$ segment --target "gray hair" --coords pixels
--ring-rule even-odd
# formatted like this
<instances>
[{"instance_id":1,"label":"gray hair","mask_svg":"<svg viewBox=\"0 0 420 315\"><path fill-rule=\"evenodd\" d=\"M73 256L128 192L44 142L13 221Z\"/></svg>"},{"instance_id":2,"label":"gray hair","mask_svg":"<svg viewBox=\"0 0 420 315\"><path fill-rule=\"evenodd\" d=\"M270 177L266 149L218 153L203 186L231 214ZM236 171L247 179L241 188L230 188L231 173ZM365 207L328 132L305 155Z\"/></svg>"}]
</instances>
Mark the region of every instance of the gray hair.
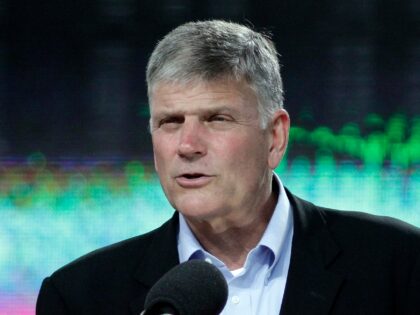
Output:
<instances>
[{"instance_id":1,"label":"gray hair","mask_svg":"<svg viewBox=\"0 0 420 315\"><path fill-rule=\"evenodd\" d=\"M247 27L239 24L218 20L207 21L191 22L179 26L166 35L156 46L148 62L146 77L148 88L149 103L151 103L152 93L156 83L168 82L181 83L189 83L195 80L206 82L228 77L238 80L245 80L257 95L261 124L264 129L276 110L283 108L283 86L280 74L280 66L277 52L273 43L267 35L254 31Z\"/></svg>"}]
</instances>

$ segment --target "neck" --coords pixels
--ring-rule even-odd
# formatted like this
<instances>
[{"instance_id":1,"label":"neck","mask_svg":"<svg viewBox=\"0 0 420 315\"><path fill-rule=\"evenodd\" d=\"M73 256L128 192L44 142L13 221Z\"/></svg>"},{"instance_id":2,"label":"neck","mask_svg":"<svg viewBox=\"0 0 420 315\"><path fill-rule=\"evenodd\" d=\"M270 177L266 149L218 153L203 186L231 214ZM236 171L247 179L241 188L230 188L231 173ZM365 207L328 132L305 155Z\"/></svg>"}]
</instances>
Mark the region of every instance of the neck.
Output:
<instances>
[{"instance_id":1,"label":"neck","mask_svg":"<svg viewBox=\"0 0 420 315\"><path fill-rule=\"evenodd\" d=\"M197 221L186 218L187 222L197 239L207 251L225 263L229 270L234 270L243 267L248 254L258 243L261 239L274 211L277 201L278 193L278 189L274 189L262 205L249 213L246 218L239 220L226 221L221 219L212 221Z\"/></svg>"}]
</instances>

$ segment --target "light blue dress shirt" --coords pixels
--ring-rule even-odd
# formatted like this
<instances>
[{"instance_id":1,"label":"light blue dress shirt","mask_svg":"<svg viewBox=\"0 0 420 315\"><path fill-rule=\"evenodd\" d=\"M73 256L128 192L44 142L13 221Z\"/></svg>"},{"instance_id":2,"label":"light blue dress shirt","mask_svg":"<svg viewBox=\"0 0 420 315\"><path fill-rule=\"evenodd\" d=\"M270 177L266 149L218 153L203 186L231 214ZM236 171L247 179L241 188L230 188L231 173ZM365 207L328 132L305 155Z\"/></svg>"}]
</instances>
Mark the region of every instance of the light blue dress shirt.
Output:
<instances>
[{"instance_id":1,"label":"light blue dress shirt","mask_svg":"<svg viewBox=\"0 0 420 315\"><path fill-rule=\"evenodd\" d=\"M254 314L269 315L279 315L284 293L290 261L293 230L293 218L290 204L283 186L278 176L274 174L279 190L278 200L273 214L265 231L259 243L248 254L243 268L238 270L230 271L223 262L206 251L197 240L182 215L179 216L178 251L181 262L196 259L205 260L215 265L223 274L228 284L229 294L225 308L221 314L226 315L250 315Z\"/></svg>"}]
</instances>

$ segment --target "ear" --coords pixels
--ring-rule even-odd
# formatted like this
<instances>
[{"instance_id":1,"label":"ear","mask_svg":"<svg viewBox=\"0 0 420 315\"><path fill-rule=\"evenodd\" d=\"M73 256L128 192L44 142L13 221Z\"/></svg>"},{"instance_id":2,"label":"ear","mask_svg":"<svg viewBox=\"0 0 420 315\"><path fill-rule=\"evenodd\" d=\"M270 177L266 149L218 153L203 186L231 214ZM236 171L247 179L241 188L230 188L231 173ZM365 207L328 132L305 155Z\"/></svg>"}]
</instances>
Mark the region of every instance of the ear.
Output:
<instances>
[{"instance_id":1,"label":"ear","mask_svg":"<svg viewBox=\"0 0 420 315\"><path fill-rule=\"evenodd\" d=\"M278 165L281 161L283 157L286 150L289 136L290 123L290 119L288 114L286 110L282 109L276 111L272 119L271 123L268 127L268 131L270 132L271 140L269 151L268 162L269 167L274 170Z\"/></svg>"}]
</instances>

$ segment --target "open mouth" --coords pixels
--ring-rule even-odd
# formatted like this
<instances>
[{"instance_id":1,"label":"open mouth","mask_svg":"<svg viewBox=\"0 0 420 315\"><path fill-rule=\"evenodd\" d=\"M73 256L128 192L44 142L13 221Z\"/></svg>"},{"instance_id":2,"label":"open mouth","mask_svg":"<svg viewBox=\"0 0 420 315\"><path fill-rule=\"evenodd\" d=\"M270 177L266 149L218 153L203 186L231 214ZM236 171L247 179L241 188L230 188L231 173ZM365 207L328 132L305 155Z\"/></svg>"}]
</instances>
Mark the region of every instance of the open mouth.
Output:
<instances>
[{"instance_id":1,"label":"open mouth","mask_svg":"<svg viewBox=\"0 0 420 315\"><path fill-rule=\"evenodd\" d=\"M181 187L188 188L199 188L204 186L208 184L212 181L213 177L213 176L208 175L201 173L186 173L176 177L176 181Z\"/></svg>"},{"instance_id":2,"label":"open mouth","mask_svg":"<svg viewBox=\"0 0 420 315\"><path fill-rule=\"evenodd\" d=\"M204 174L197 173L193 173L191 174L184 174L180 177L183 177L189 179L195 179L205 176Z\"/></svg>"}]
</instances>

